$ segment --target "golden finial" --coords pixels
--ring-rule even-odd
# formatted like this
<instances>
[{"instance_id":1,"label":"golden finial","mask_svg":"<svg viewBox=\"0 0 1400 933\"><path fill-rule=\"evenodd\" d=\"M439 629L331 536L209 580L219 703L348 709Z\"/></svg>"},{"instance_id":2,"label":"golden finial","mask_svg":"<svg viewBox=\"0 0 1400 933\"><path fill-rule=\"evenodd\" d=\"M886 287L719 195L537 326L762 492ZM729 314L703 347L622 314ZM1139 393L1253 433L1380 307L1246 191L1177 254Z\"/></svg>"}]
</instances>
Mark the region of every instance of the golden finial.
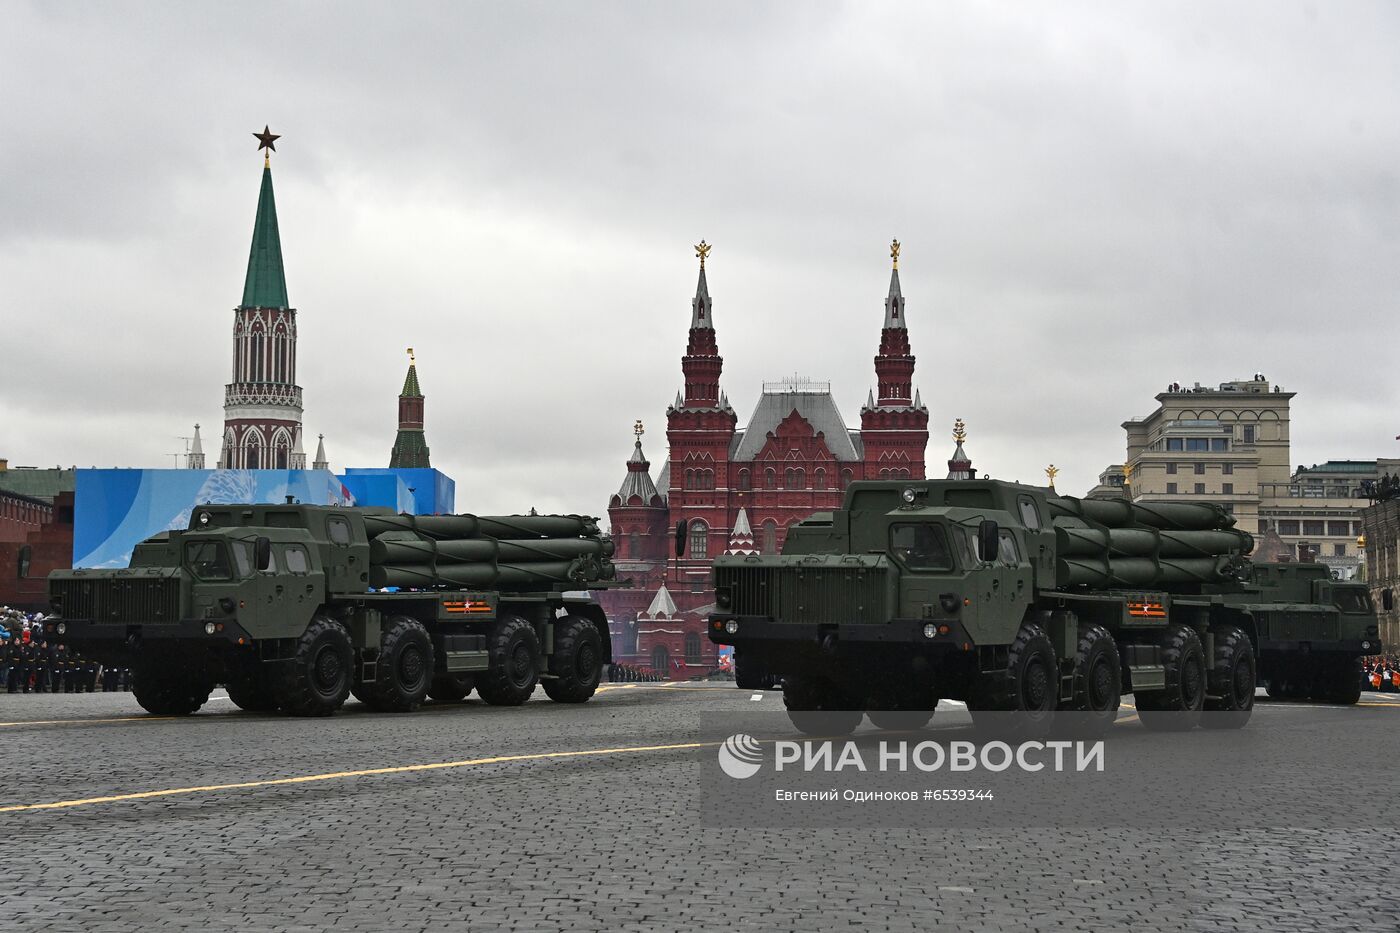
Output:
<instances>
[{"instance_id":1,"label":"golden finial","mask_svg":"<svg viewBox=\"0 0 1400 933\"><path fill-rule=\"evenodd\" d=\"M890 253L893 263L893 269L897 270L901 244L897 239L893 239L892 241Z\"/></svg>"},{"instance_id":2,"label":"golden finial","mask_svg":"<svg viewBox=\"0 0 1400 933\"><path fill-rule=\"evenodd\" d=\"M645 432L642 420L636 420L634 424L634 434L639 441Z\"/></svg>"},{"instance_id":3,"label":"golden finial","mask_svg":"<svg viewBox=\"0 0 1400 933\"><path fill-rule=\"evenodd\" d=\"M1044 470L1049 480L1049 486L1053 489L1055 482L1055 478L1060 470L1052 463Z\"/></svg>"},{"instance_id":4,"label":"golden finial","mask_svg":"<svg viewBox=\"0 0 1400 933\"><path fill-rule=\"evenodd\" d=\"M1360 549L1364 549L1366 546L1366 538L1364 534L1358 536L1356 542L1356 546Z\"/></svg>"},{"instance_id":5,"label":"golden finial","mask_svg":"<svg viewBox=\"0 0 1400 933\"><path fill-rule=\"evenodd\" d=\"M414 350L412 347L407 348L407 353L410 359L410 365L412 366L416 365L416 360Z\"/></svg>"},{"instance_id":6,"label":"golden finial","mask_svg":"<svg viewBox=\"0 0 1400 933\"><path fill-rule=\"evenodd\" d=\"M1133 470L1133 466L1130 464L1125 464L1123 467L1124 480L1125 484L1130 481Z\"/></svg>"},{"instance_id":7,"label":"golden finial","mask_svg":"<svg viewBox=\"0 0 1400 933\"><path fill-rule=\"evenodd\" d=\"M959 418L955 422L953 438L959 445L966 441L967 436L963 420Z\"/></svg>"},{"instance_id":8,"label":"golden finial","mask_svg":"<svg viewBox=\"0 0 1400 933\"><path fill-rule=\"evenodd\" d=\"M696 255L700 258L700 268L703 270L705 266L705 261L711 250L712 246L702 239L701 243L695 246Z\"/></svg>"}]
</instances>

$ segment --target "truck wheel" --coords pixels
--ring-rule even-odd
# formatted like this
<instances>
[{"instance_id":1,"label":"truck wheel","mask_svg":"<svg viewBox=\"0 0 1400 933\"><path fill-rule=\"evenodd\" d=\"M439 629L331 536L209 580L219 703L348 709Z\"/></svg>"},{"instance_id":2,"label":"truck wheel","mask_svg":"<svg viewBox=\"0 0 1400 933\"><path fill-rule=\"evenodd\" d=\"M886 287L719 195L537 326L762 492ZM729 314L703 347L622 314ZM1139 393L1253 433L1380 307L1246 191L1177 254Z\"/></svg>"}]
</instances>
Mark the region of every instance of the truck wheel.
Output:
<instances>
[{"instance_id":1,"label":"truck wheel","mask_svg":"<svg viewBox=\"0 0 1400 933\"><path fill-rule=\"evenodd\" d=\"M549 660L549 672L556 676L542 681L544 691L551 700L562 703L583 703L593 696L601 680L603 654L601 637L595 625L588 620L573 615L555 622L554 651Z\"/></svg>"},{"instance_id":2,"label":"truck wheel","mask_svg":"<svg viewBox=\"0 0 1400 933\"><path fill-rule=\"evenodd\" d=\"M1047 734L1050 730L1057 705L1060 679L1058 659L1048 635L1039 623L1025 622L1008 650L1008 663L1005 671L983 672L976 680L968 706L977 727L1018 736L1035 736Z\"/></svg>"},{"instance_id":3,"label":"truck wheel","mask_svg":"<svg viewBox=\"0 0 1400 933\"><path fill-rule=\"evenodd\" d=\"M1245 632L1234 625L1213 629L1215 655L1208 680L1210 689L1216 696L1207 696L1204 702L1205 713L1201 719L1201 727L1217 729L1242 728L1251 718L1257 683L1256 668L1251 641Z\"/></svg>"},{"instance_id":4,"label":"truck wheel","mask_svg":"<svg viewBox=\"0 0 1400 933\"><path fill-rule=\"evenodd\" d=\"M1360 658L1351 659L1343 659L1330 666L1325 675L1328 686L1326 702L1342 705L1354 705L1358 703L1361 695L1360 672Z\"/></svg>"},{"instance_id":5,"label":"truck wheel","mask_svg":"<svg viewBox=\"0 0 1400 933\"><path fill-rule=\"evenodd\" d=\"M331 715L342 706L349 692L353 658L352 644L348 632L341 624L325 616L317 615L298 640L293 657L283 665L284 669L275 689L278 705L289 715L310 717Z\"/></svg>"},{"instance_id":6,"label":"truck wheel","mask_svg":"<svg viewBox=\"0 0 1400 933\"><path fill-rule=\"evenodd\" d=\"M383 631L376 667L376 680L373 684L365 683L362 688L367 694L367 705L382 712L411 712L419 708L427 696L433 679L434 655L431 639L422 623L408 616L395 616L390 618Z\"/></svg>"},{"instance_id":7,"label":"truck wheel","mask_svg":"<svg viewBox=\"0 0 1400 933\"><path fill-rule=\"evenodd\" d=\"M428 690L428 696L437 702L458 702L464 699L472 690L474 686L474 676L469 673L450 673L438 675L434 677Z\"/></svg>"},{"instance_id":8,"label":"truck wheel","mask_svg":"<svg viewBox=\"0 0 1400 933\"><path fill-rule=\"evenodd\" d=\"M1116 720L1120 705L1122 676L1120 656L1115 642L1109 631L1101 625L1093 625L1082 631L1078 641L1073 679L1073 698L1070 705L1072 711L1074 731L1096 736L1103 734Z\"/></svg>"},{"instance_id":9,"label":"truck wheel","mask_svg":"<svg viewBox=\"0 0 1400 933\"><path fill-rule=\"evenodd\" d=\"M846 695L833 684L812 678L791 676L784 679L783 700L791 722L798 731L812 735L842 735L851 733L860 724L863 713L859 702Z\"/></svg>"},{"instance_id":10,"label":"truck wheel","mask_svg":"<svg viewBox=\"0 0 1400 933\"><path fill-rule=\"evenodd\" d=\"M766 684L770 678L763 669L762 665L749 658L736 649L733 656L735 686L740 689L751 690L757 690L766 689Z\"/></svg>"},{"instance_id":11,"label":"truck wheel","mask_svg":"<svg viewBox=\"0 0 1400 933\"><path fill-rule=\"evenodd\" d=\"M207 701L214 685L201 668L191 669L170 658L160 661L148 660L135 665L131 674L131 687L134 697L142 708L155 715L184 716L195 712Z\"/></svg>"},{"instance_id":12,"label":"truck wheel","mask_svg":"<svg viewBox=\"0 0 1400 933\"><path fill-rule=\"evenodd\" d=\"M253 712L265 712L277 709L278 704L271 688L270 678L259 666L242 673L225 685L230 700L242 710Z\"/></svg>"},{"instance_id":13,"label":"truck wheel","mask_svg":"<svg viewBox=\"0 0 1400 933\"><path fill-rule=\"evenodd\" d=\"M506 615L498 620L488 639L488 670L479 676L477 690L482 699L493 705L521 705L531 697L538 680L541 652L539 641L534 628L526 619Z\"/></svg>"},{"instance_id":14,"label":"truck wheel","mask_svg":"<svg viewBox=\"0 0 1400 933\"><path fill-rule=\"evenodd\" d=\"M1145 728L1157 731L1188 731L1199 723L1205 699L1207 678L1203 647L1197 633L1187 625L1174 625L1162 637L1162 658L1165 669L1165 689L1135 695L1139 717Z\"/></svg>"}]
</instances>

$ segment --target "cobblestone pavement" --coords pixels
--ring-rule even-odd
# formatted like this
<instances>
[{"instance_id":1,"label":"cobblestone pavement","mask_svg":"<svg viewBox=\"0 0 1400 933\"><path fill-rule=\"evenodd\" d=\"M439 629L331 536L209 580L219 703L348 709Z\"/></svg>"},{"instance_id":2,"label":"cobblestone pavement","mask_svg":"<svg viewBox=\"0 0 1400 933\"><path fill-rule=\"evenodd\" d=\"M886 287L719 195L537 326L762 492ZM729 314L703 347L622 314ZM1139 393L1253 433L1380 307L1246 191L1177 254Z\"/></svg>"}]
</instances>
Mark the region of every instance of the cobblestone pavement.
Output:
<instances>
[{"instance_id":1,"label":"cobblestone pavement","mask_svg":"<svg viewBox=\"0 0 1400 933\"><path fill-rule=\"evenodd\" d=\"M778 693L754 694L725 685L611 685L585 707L563 707L538 698L520 709L494 709L474 700L402 716L374 714L353 703L329 721L240 713L220 694L194 718L164 719L143 716L128 694L0 696L0 746L5 764L0 806L87 801L59 808L0 812L0 929L9 930L645 930L1287 930L1394 930L1400 927L1400 869L1394 821L1325 831L1288 830L1288 813L1269 826L1218 831L872 828L749 830L721 827L696 790L700 761L715 754L705 723L782 704ZM1368 694L1365 709L1336 711L1336 729L1373 729L1377 717L1400 717L1400 698ZM1327 792L1353 767L1394 768L1392 748L1375 760L1290 776ZM1280 730L1298 706L1262 703L1249 730ZM106 801L93 799L174 790L186 792Z\"/></svg>"}]
</instances>

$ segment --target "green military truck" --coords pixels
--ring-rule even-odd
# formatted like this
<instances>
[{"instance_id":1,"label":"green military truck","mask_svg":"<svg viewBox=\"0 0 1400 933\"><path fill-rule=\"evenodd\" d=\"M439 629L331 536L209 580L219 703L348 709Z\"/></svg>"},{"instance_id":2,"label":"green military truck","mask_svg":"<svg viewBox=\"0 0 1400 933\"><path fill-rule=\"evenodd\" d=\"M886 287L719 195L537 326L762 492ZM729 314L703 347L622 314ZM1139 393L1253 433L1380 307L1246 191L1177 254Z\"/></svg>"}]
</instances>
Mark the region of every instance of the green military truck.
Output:
<instances>
[{"instance_id":1,"label":"green military truck","mask_svg":"<svg viewBox=\"0 0 1400 933\"><path fill-rule=\"evenodd\" d=\"M715 611L708 621L711 641L735 647L736 666L748 681L782 680L786 706L799 730L851 730L865 713L878 728L914 728L927 722L939 698L965 701L976 719L1011 711L1028 732L1048 729L1057 711L1068 711L1088 731L1103 730L1116 719L1122 695L1133 694L1140 719L1150 729L1239 728L1251 717L1259 670L1291 669L1304 645L1329 645L1338 659L1372 651L1377 624L1363 586L1320 579L1312 565L1253 566L1246 558L1254 543L1218 505L1062 498L1043 488L991 480L855 482L849 486L841 509L815 515L791 529L781 556L723 556L714 561ZM1357 674L1339 661L1319 667L1310 682L1323 695L1345 701Z\"/></svg>"},{"instance_id":2,"label":"green military truck","mask_svg":"<svg viewBox=\"0 0 1400 933\"><path fill-rule=\"evenodd\" d=\"M1361 692L1361 657L1382 652L1377 617L1365 583L1335 581L1326 565L1310 563L1254 564L1251 583L1273 603L1256 609L1259 680L1271 699L1308 700L1325 703L1350 705L1358 702ZM1338 611L1319 622L1311 617L1309 607L1314 604L1332 605Z\"/></svg>"},{"instance_id":3,"label":"green military truck","mask_svg":"<svg viewBox=\"0 0 1400 933\"><path fill-rule=\"evenodd\" d=\"M378 711L413 711L428 697L448 702L463 699L473 688L490 705L525 703L539 683L555 702L581 703L593 696L611 652L606 619L600 606L580 590L605 585L614 575L611 540L599 534L595 520L579 516L409 516L382 509L289 504L196 506L188 530L162 533L136 546L128 569L55 571L48 580L54 618L46 620L48 632L87 654L132 668L132 691L142 707L155 714L188 715L203 706L216 684L225 684L231 701L246 710L275 710L298 716L330 716L352 695Z\"/></svg>"}]
</instances>

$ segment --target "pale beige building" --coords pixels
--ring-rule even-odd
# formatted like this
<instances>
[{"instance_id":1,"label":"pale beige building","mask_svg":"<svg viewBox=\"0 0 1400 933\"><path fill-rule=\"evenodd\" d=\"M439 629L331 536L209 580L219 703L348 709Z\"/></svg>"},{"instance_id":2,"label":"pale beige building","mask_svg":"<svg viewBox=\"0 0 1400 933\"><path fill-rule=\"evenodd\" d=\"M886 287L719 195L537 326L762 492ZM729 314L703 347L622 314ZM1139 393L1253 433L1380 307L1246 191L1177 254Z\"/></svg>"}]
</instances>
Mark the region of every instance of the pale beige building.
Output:
<instances>
[{"instance_id":1,"label":"pale beige building","mask_svg":"<svg viewBox=\"0 0 1400 933\"><path fill-rule=\"evenodd\" d=\"M1237 528L1258 536L1272 528L1297 560L1321 560L1343 579L1354 576L1361 559L1356 539L1360 533L1360 482L1377 477L1391 461L1335 461L1294 471L1290 455L1290 400L1295 396L1258 374L1250 379L1222 383L1215 387L1172 385L1155 397L1159 407L1147 416L1123 422L1127 445L1125 464L1109 466L1089 495L1130 495L1136 501L1206 501L1218 503L1235 516Z\"/></svg>"}]
</instances>

